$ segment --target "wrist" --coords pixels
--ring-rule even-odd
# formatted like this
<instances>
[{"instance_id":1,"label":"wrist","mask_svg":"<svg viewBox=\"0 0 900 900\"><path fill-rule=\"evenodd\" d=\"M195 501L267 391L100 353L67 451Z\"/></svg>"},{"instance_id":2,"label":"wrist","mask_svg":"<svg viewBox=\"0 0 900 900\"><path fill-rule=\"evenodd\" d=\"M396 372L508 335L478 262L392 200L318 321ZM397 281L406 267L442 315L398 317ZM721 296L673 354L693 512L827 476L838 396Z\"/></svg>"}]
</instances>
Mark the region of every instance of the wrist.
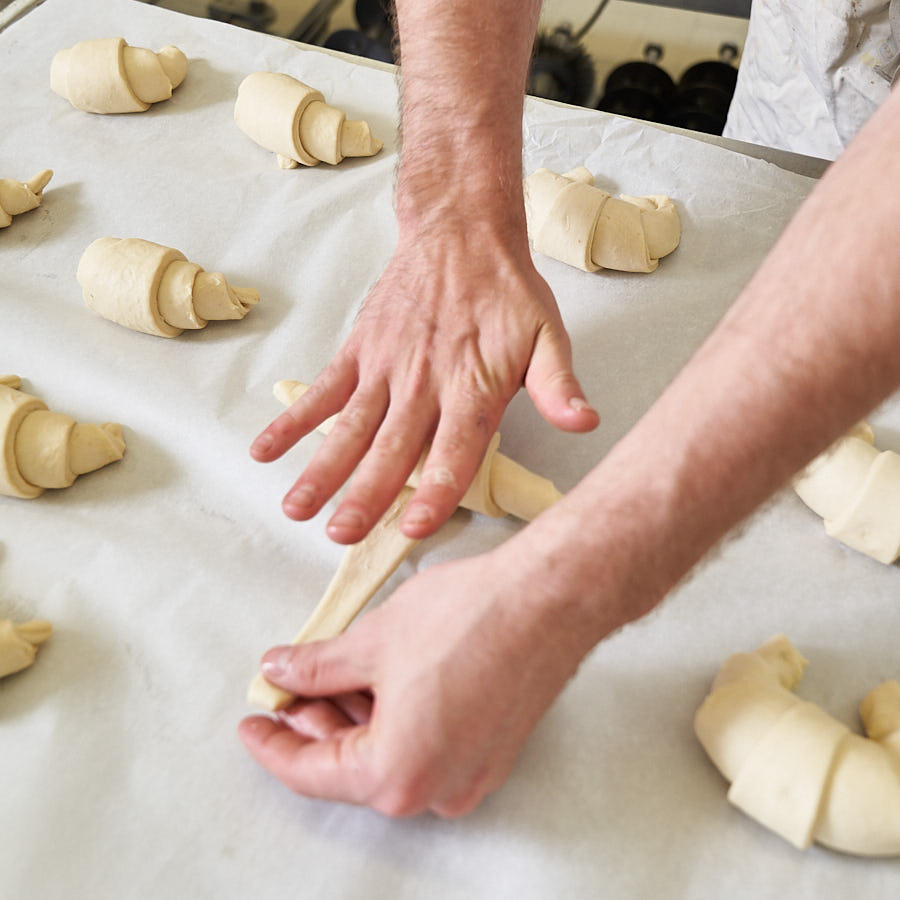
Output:
<instances>
[{"instance_id":1,"label":"wrist","mask_svg":"<svg viewBox=\"0 0 900 900\"><path fill-rule=\"evenodd\" d=\"M480 225L493 232L525 233L525 217L520 152L492 152L491 144L477 144L464 136L454 135L445 141L436 135L417 145L414 151L405 152L398 175L396 195L396 213L400 230L417 231L435 226L471 229Z\"/></svg>"},{"instance_id":2,"label":"wrist","mask_svg":"<svg viewBox=\"0 0 900 900\"><path fill-rule=\"evenodd\" d=\"M678 567L686 557L681 554L670 560L663 549L672 526L666 481L630 477L629 463L641 465L633 459L620 466L615 458L608 458L583 483L510 540L496 549L498 570L515 573L516 592L510 601L535 607L534 615L547 617L562 626L582 656L607 635L653 609L685 573Z\"/></svg>"}]
</instances>

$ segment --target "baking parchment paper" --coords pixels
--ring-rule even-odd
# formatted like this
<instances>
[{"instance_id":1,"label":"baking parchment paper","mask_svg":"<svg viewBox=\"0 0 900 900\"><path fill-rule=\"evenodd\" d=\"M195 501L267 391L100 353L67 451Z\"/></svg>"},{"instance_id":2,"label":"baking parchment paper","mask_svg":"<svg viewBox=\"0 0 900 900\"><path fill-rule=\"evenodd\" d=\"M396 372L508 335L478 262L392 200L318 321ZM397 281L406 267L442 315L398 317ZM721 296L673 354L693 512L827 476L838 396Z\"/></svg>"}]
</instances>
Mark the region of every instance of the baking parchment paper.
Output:
<instances>
[{"instance_id":1,"label":"baking parchment paper","mask_svg":"<svg viewBox=\"0 0 900 900\"><path fill-rule=\"evenodd\" d=\"M46 166L56 171L41 206L0 232L0 371L21 374L27 389L80 420L123 422L128 448L123 461L31 503L0 497L0 617L51 619L56 630L32 669L0 683L0 896L9 898L150 897L459 898L893 896L900 894L898 863L856 860L816 849L801 854L728 806L724 783L692 736L691 719L722 659L784 630L812 661L800 692L853 724L856 703L877 681L900 675L898 574L825 538L821 521L788 493L771 502L653 614L600 644L539 727L506 786L463 821L391 821L369 811L297 798L255 765L234 735L248 682L264 648L292 637L316 603L342 555L322 534L328 508L313 523L293 524L281 515L279 499L320 443L313 435L283 460L265 467L249 460L249 440L279 409L270 386L281 377L311 380L336 351L394 247L392 188L397 156L397 86L392 75L257 34L123 0L49 0L0 35L0 176L24 179ZM522 394L512 404L501 427L505 452L570 489L646 409L728 307L813 183L756 160L612 116L527 101L524 169L588 166L611 191L670 194L678 203L685 236L654 275L584 274L541 256L536 262L554 290L573 340L577 371L604 420L591 436L564 435L545 425ZM176 247L195 262L259 290L263 301L245 319L167 340L130 332L95 316L83 304L74 271L86 245L101 235L142 237ZM313 84L353 117L366 117L386 148L375 158L285 172L234 126L231 109L241 78L258 69L285 71ZM152 49L175 43L191 58L188 78L170 100L141 115L95 116L78 112L48 89L53 53L83 39L113 35ZM521 526L460 512L439 535L421 544L378 597L419 569L497 545ZM874 418L879 446L900 448L900 410L892 400Z\"/></svg>"}]
</instances>

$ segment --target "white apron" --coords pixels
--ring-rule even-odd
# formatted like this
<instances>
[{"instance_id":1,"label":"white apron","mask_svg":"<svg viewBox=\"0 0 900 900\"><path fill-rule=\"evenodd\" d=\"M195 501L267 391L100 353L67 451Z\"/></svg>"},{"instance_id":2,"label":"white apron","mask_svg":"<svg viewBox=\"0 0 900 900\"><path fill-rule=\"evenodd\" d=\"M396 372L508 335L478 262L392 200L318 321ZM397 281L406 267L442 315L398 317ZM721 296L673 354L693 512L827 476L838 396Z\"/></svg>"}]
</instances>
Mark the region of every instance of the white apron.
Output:
<instances>
[{"instance_id":1,"label":"white apron","mask_svg":"<svg viewBox=\"0 0 900 900\"><path fill-rule=\"evenodd\" d=\"M835 158L889 93L891 80L897 68L900 37L900 0L830 0L753 0L748 34L741 61L737 83L724 135L742 140L828 159ZM891 19L896 23L892 34Z\"/></svg>"}]
</instances>

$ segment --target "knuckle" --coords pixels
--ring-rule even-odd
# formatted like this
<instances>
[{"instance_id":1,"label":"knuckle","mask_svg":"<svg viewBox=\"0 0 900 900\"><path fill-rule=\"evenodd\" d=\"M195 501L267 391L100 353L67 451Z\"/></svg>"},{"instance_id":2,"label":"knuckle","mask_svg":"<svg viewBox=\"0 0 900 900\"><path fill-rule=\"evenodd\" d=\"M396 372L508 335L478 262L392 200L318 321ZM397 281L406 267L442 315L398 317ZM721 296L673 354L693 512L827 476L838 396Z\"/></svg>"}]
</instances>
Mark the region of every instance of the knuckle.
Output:
<instances>
[{"instance_id":1,"label":"knuckle","mask_svg":"<svg viewBox=\"0 0 900 900\"><path fill-rule=\"evenodd\" d=\"M286 411L277 417L272 423L269 429L271 433L277 437L293 437L300 424L299 419L299 414L292 411Z\"/></svg>"},{"instance_id":2,"label":"knuckle","mask_svg":"<svg viewBox=\"0 0 900 900\"><path fill-rule=\"evenodd\" d=\"M336 420L332 433L340 435L342 439L355 442L364 439L369 433L369 422L364 408L360 406L352 406L344 409Z\"/></svg>"},{"instance_id":3,"label":"knuckle","mask_svg":"<svg viewBox=\"0 0 900 900\"><path fill-rule=\"evenodd\" d=\"M303 693L315 693L325 674L325 666L319 654L312 652L308 652L311 648L297 648L290 658L288 669L290 680L295 684L303 686Z\"/></svg>"},{"instance_id":4,"label":"knuckle","mask_svg":"<svg viewBox=\"0 0 900 900\"><path fill-rule=\"evenodd\" d=\"M374 453L385 462L395 462L407 454L411 441L406 436L407 430L397 430L379 436L377 443L372 448Z\"/></svg>"},{"instance_id":5,"label":"knuckle","mask_svg":"<svg viewBox=\"0 0 900 900\"><path fill-rule=\"evenodd\" d=\"M374 790L368 804L375 810L391 818L407 818L415 815L428 808L429 797L428 780L418 766L410 766L408 761L401 759L384 760L375 766Z\"/></svg>"},{"instance_id":6,"label":"knuckle","mask_svg":"<svg viewBox=\"0 0 900 900\"><path fill-rule=\"evenodd\" d=\"M373 809L391 818L407 818L415 815L426 808L426 804L419 790L410 785L399 785L401 786L383 789L374 796L371 805Z\"/></svg>"},{"instance_id":7,"label":"knuckle","mask_svg":"<svg viewBox=\"0 0 900 900\"><path fill-rule=\"evenodd\" d=\"M566 369L558 369L549 375L547 380L550 385L554 387L569 388L577 386L577 382L572 372Z\"/></svg>"}]
</instances>

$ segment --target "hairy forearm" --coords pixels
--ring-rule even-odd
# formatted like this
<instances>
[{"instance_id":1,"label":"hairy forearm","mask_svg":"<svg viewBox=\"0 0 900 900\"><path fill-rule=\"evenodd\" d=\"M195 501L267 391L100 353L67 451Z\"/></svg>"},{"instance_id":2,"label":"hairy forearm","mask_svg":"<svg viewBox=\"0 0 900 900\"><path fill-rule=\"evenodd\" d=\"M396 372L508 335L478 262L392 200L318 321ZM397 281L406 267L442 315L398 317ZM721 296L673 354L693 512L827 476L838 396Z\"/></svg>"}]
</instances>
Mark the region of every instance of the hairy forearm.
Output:
<instances>
[{"instance_id":1,"label":"hairy forearm","mask_svg":"<svg viewBox=\"0 0 900 900\"><path fill-rule=\"evenodd\" d=\"M397 188L397 210L401 231L409 221L416 229L431 218L444 217L449 210L477 210L479 218L505 220L520 233L524 217L521 182L522 114L526 77L541 0L456 0L453 4L434 0L396 0L401 53L401 113L403 148Z\"/></svg>"},{"instance_id":2,"label":"hairy forearm","mask_svg":"<svg viewBox=\"0 0 900 900\"><path fill-rule=\"evenodd\" d=\"M896 92L815 189L748 286L701 349L638 424L565 500L519 535L517 551L528 566L545 565L544 593L548 603L567 603L590 622L593 640L653 607L719 539L826 446L900 384L900 256L897 252L896 200L886 186L900 184L900 160L894 150L900 140L900 92Z\"/></svg>"}]
</instances>

